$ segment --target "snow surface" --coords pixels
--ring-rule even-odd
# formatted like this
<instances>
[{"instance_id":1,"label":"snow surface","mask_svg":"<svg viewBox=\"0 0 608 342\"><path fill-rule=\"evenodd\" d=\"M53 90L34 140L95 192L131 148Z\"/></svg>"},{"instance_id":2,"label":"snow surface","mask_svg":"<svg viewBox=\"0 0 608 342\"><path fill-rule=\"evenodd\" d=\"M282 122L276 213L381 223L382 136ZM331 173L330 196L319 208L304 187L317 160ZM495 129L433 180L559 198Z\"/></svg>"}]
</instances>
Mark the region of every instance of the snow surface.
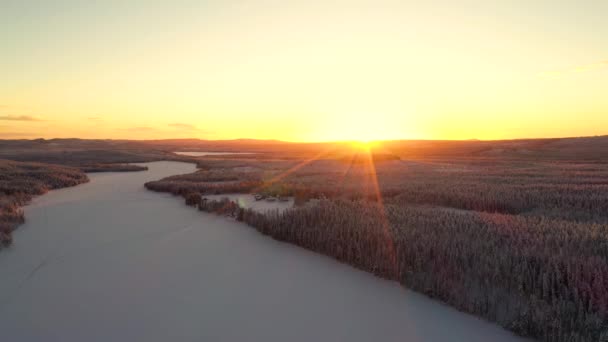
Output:
<instances>
[{"instance_id":1,"label":"snow surface","mask_svg":"<svg viewBox=\"0 0 608 342\"><path fill-rule=\"evenodd\" d=\"M203 195L202 197L211 200L219 200L226 198L237 203L241 207L247 209L251 209L258 212L265 212L274 210L278 210L280 212L293 207L294 203L293 197L289 197L286 201L279 201L278 199L272 202L268 201L265 199L256 201L254 195L250 194L222 194L218 195Z\"/></svg>"},{"instance_id":2,"label":"snow surface","mask_svg":"<svg viewBox=\"0 0 608 342\"><path fill-rule=\"evenodd\" d=\"M254 153L246 152L198 152L194 151L194 152L183 151L179 151L175 152L172 152L179 155L192 156L196 157L201 156L206 156L227 155L239 155L244 154L244 155L248 154L252 154Z\"/></svg>"},{"instance_id":3,"label":"snow surface","mask_svg":"<svg viewBox=\"0 0 608 342\"><path fill-rule=\"evenodd\" d=\"M194 171L194 165L172 162L147 163L150 169L145 172L91 174L91 183L55 191L36 199L26 210L27 223L15 231L15 245L0 252L0 340L13 342L58 341L408 341L522 341L500 327L459 312L399 286L303 249L273 240L238 222L198 211L169 195L146 191L142 185L146 181L159 179L166 176Z\"/></svg>"}]
</instances>

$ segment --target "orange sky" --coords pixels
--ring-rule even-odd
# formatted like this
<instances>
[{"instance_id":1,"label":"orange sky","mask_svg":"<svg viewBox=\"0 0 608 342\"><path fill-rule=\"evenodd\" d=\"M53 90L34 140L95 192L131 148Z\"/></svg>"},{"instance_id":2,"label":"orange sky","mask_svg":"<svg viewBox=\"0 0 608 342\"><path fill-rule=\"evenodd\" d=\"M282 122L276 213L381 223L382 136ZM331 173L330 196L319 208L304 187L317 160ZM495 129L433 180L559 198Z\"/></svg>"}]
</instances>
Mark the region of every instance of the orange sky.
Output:
<instances>
[{"instance_id":1,"label":"orange sky","mask_svg":"<svg viewBox=\"0 0 608 342\"><path fill-rule=\"evenodd\" d=\"M573 136L608 134L608 23L602 15L608 12L608 2L598 1L501 1L495 0L427 1L331 1L211 1L143 2L105 1L97 5L87 1L43 2L36 6L9 0L0 13L0 138L74 137L89 138L201 138L206 139L267 138L297 141L395 139L489 139Z\"/></svg>"}]
</instances>

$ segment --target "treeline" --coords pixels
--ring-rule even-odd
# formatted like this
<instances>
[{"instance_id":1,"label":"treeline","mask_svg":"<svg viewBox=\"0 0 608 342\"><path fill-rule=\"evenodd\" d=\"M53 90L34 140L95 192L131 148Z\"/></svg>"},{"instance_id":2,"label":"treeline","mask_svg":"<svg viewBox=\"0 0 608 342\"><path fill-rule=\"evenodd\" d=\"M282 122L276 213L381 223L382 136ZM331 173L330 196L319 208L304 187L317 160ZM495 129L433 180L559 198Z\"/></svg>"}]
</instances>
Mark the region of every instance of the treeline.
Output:
<instances>
[{"instance_id":1,"label":"treeline","mask_svg":"<svg viewBox=\"0 0 608 342\"><path fill-rule=\"evenodd\" d=\"M579 223L500 214L480 213L435 207L382 205L368 201L321 200L314 205L301 206L283 212L275 211L261 213L241 208L227 198L217 201L203 200L198 192L185 195L186 203L203 211L228 216L247 223L263 234L324 254L378 276L397 281L407 287L442 301L463 311L483 317L519 334L547 341L604 341L608 336L608 225Z\"/></svg>"},{"instance_id":2,"label":"treeline","mask_svg":"<svg viewBox=\"0 0 608 342\"><path fill-rule=\"evenodd\" d=\"M13 243L12 232L18 225L25 223L25 218L23 210L19 207L24 202L25 198L20 198L20 196L12 196L0 195L0 249L3 247L7 247Z\"/></svg>"},{"instance_id":3,"label":"treeline","mask_svg":"<svg viewBox=\"0 0 608 342\"><path fill-rule=\"evenodd\" d=\"M157 181L146 182L144 185L147 189L159 192L168 192L177 195L183 196L189 193L194 192L205 194L240 193L245 193L250 192L263 186L262 176L256 172L238 172L220 169L221 170L200 170L194 173L167 177Z\"/></svg>"},{"instance_id":4,"label":"treeline","mask_svg":"<svg viewBox=\"0 0 608 342\"><path fill-rule=\"evenodd\" d=\"M188 205L197 207L200 211L204 211L210 213L227 216L235 218L240 221L244 221L243 220L245 209L242 208L236 203L227 198L223 198L219 200L205 200L196 194L191 194L186 197L186 204Z\"/></svg>"},{"instance_id":5,"label":"treeline","mask_svg":"<svg viewBox=\"0 0 608 342\"><path fill-rule=\"evenodd\" d=\"M171 158L179 159L179 156L174 156L170 154L153 150L131 149L92 148L85 143L80 146L68 147L63 148L44 144L13 149L8 148L0 152L0 158L23 162L35 162L62 165L66 165L77 167L91 165L110 164L140 163L164 160Z\"/></svg>"},{"instance_id":6,"label":"treeline","mask_svg":"<svg viewBox=\"0 0 608 342\"><path fill-rule=\"evenodd\" d=\"M86 173L107 172L129 172L144 171L148 170L148 167L139 165L131 164L89 164L85 165L79 166L79 169Z\"/></svg>"},{"instance_id":7,"label":"treeline","mask_svg":"<svg viewBox=\"0 0 608 342\"><path fill-rule=\"evenodd\" d=\"M515 184L510 182L492 184L476 183L459 183L453 180L439 183L415 184L398 189L393 197L395 202L404 203L430 204L468 210L514 214L531 214L560 219L608 223L608 184L574 185Z\"/></svg>"},{"instance_id":8,"label":"treeline","mask_svg":"<svg viewBox=\"0 0 608 342\"><path fill-rule=\"evenodd\" d=\"M34 196L44 194L49 190L77 185L88 181L87 176L83 172L78 169L54 165L35 163L28 163L0 160L0 246L9 246L12 242L12 232L16 227L25 222L24 214L21 207L29 202Z\"/></svg>"},{"instance_id":9,"label":"treeline","mask_svg":"<svg viewBox=\"0 0 608 342\"><path fill-rule=\"evenodd\" d=\"M167 192L176 195L184 196L189 193L194 192L209 194L236 193L244 193L252 191L262 185L262 182L258 181L244 181L220 183L195 183L184 181L154 181L143 184L149 190L159 192Z\"/></svg>"}]
</instances>

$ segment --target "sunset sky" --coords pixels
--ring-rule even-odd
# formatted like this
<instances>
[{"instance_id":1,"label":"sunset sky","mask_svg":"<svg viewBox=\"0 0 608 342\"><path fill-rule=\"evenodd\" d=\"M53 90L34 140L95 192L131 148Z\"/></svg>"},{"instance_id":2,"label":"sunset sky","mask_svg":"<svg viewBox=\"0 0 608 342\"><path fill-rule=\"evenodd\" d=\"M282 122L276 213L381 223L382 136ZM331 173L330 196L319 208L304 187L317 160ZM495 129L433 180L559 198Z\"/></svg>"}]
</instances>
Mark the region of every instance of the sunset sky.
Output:
<instances>
[{"instance_id":1,"label":"sunset sky","mask_svg":"<svg viewBox=\"0 0 608 342\"><path fill-rule=\"evenodd\" d=\"M0 11L0 138L74 137L89 138L200 138L204 139L267 138L296 141L395 139L490 139L595 135L608 133L608 0L555 0L336 1L319 0L297 1L1 1Z\"/></svg>"}]
</instances>

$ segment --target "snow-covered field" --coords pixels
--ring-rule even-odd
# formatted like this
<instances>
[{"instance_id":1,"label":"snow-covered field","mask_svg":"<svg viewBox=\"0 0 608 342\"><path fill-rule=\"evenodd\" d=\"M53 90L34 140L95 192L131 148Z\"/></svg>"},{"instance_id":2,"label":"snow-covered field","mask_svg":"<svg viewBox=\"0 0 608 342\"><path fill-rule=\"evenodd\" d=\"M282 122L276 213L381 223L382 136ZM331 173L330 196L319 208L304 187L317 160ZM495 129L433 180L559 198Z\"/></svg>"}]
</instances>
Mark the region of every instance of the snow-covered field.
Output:
<instances>
[{"instance_id":1,"label":"snow-covered field","mask_svg":"<svg viewBox=\"0 0 608 342\"><path fill-rule=\"evenodd\" d=\"M52 192L36 199L26 210L27 223L15 231L15 245L0 252L0 340L13 342L28 341L374 341L515 341L522 340L496 326L452 309L386 281L308 251L270 239L235 221L197 211L169 195L146 191L142 183L171 175L194 171L194 165L170 162L149 163L150 170L145 172L93 174L88 184Z\"/></svg>"}]
</instances>

